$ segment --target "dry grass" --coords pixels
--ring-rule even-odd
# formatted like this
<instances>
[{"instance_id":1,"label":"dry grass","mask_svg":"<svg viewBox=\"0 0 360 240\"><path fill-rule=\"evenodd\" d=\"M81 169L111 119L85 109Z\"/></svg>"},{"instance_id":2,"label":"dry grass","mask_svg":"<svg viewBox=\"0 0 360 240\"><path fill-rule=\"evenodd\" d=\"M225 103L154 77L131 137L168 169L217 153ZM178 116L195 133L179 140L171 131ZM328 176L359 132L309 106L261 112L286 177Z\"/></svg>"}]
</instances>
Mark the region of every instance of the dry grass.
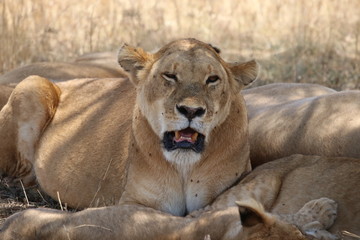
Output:
<instances>
[{"instance_id":1,"label":"dry grass","mask_svg":"<svg viewBox=\"0 0 360 240\"><path fill-rule=\"evenodd\" d=\"M115 50L124 42L141 46L148 50L153 50L174 39L184 37L195 37L221 47L226 58L233 60L255 58L264 66L262 76L258 84L283 81L292 82L315 82L339 89L350 89L359 88L360 82L360 2L356 0L243 0L207 1L175 0L166 1L152 0L97 0L93 1L85 0L72 1L68 0L0 0L0 73L30 62L41 61L70 61L76 56L89 52Z\"/></svg>"},{"instance_id":2,"label":"dry grass","mask_svg":"<svg viewBox=\"0 0 360 240\"><path fill-rule=\"evenodd\" d=\"M5 218L15 213L29 208L40 207L48 207L55 208L59 209L59 203L53 200L49 197L42 193L37 187L29 188L25 190L21 187L20 183L14 184L9 185L7 181L1 178L0 183L0 226L5 220Z\"/></svg>"},{"instance_id":3,"label":"dry grass","mask_svg":"<svg viewBox=\"0 0 360 240\"><path fill-rule=\"evenodd\" d=\"M114 51L124 42L140 46L148 50L153 50L176 38L193 37L212 43L222 49L224 57L230 60L244 60L254 58L258 59L262 66L262 74L258 85L273 82L307 82L318 83L337 89L354 89L360 87L360 1L356 0L231 0L216 1L170 0L166 1L152 0L61 0L0 0L0 73L31 62L46 61L71 61L75 57L88 52L103 51ZM28 206L21 188L10 188L0 182L0 219ZM55 207L60 205L49 200L45 200L34 190L26 190L34 192L29 197L30 205Z\"/></svg>"}]
</instances>

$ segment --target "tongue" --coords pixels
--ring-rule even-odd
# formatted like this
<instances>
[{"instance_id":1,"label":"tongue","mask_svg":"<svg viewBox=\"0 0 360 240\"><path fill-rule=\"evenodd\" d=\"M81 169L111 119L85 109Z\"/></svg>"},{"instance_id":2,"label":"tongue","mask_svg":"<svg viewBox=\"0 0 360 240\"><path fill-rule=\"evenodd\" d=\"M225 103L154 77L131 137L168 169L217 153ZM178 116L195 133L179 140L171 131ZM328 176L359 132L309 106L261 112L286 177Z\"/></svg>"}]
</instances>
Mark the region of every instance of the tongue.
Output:
<instances>
[{"instance_id":1,"label":"tongue","mask_svg":"<svg viewBox=\"0 0 360 240\"><path fill-rule=\"evenodd\" d=\"M175 134L174 141L177 142L187 141L191 143L195 143L197 139L198 135L198 133L197 132L190 128L186 128L186 129L179 131L175 131Z\"/></svg>"}]
</instances>

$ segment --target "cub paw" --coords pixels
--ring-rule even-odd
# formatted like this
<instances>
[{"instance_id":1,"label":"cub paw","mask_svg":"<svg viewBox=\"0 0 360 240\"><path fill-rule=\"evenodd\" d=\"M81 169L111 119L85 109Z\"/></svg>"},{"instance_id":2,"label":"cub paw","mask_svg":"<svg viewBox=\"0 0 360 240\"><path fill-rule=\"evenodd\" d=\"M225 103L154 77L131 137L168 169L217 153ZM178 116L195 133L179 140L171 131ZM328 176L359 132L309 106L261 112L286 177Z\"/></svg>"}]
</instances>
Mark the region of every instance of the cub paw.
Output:
<instances>
[{"instance_id":1,"label":"cub paw","mask_svg":"<svg viewBox=\"0 0 360 240\"><path fill-rule=\"evenodd\" d=\"M321 198L319 199L313 200L306 203L296 214L298 216L299 226L307 226L312 223L317 223L322 225L321 229L327 229L332 226L337 216L337 204L334 200L327 198Z\"/></svg>"},{"instance_id":2,"label":"cub paw","mask_svg":"<svg viewBox=\"0 0 360 240\"><path fill-rule=\"evenodd\" d=\"M314 221L314 222L309 223L302 227L303 231L308 237L312 237L319 240L336 240L340 239L339 236L333 234L323 229L323 225L319 222L318 221Z\"/></svg>"},{"instance_id":3,"label":"cub paw","mask_svg":"<svg viewBox=\"0 0 360 240\"><path fill-rule=\"evenodd\" d=\"M211 240L211 239L210 235L206 235L204 238L204 240Z\"/></svg>"}]
</instances>

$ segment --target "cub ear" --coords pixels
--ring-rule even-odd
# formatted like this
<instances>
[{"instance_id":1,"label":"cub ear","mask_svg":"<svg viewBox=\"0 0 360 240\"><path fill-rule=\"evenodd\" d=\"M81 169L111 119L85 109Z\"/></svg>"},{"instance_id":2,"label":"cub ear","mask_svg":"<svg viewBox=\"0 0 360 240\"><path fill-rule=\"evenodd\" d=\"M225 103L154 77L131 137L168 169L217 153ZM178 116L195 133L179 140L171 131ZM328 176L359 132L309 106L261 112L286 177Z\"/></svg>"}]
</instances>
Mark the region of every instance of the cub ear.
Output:
<instances>
[{"instance_id":1,"label":"cub ear","mask_svg":"<svg viewBox=\"0 0 360 240\"><path fill-rule=\"evenodd\" d=\"M253 60L243 63L230 63L229 66L232 73L236 81L242 85L245 86L251 83L257 79L259 73L260 67L258 63L254 60Z\"/></svg>"},{"instance_id":2,"label":"cub ear","mask_svg":"<svg viewBox=\"0 0 360 240\"><path fill-rule=\"evenodd\" d=\"M130 75L130 79L136 86L139 82L139 71L140 71L145 68L145 66L149 63L153 61L153 55L147 52L140 48L137 48L124 44L120 49L118 53L118 62L123 69Z\"/></svg>"},{"instance_id":3,"label":"cub ear","mask_svg":"<svg viewBox=\"0 0 360 240\"><path fill-rule=\"evenodd\" d=\"M238 206L241 221L242 227L247 228L252 227L258 224L260 224L271 225L274 221L274 220L271 216L266 213L262 205L256 201L252 199L248 200L242 201L237 201L236 203Z\"/></svg>"}]
</instances>

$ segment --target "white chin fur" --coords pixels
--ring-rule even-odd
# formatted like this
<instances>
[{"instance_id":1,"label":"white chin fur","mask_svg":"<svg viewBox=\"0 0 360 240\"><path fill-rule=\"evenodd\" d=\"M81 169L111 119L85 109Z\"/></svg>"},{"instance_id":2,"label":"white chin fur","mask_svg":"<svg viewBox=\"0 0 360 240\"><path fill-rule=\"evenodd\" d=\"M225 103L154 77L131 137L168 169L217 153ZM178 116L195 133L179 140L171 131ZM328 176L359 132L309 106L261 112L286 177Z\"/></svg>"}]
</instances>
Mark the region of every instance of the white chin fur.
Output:
<instances>
[{"instance_id":1,"label":"white chin fur","mask_svg":"<svg viewBox=\"0 0 360 240\"><path fill-rule=\"evenodd\" d=\"M201 158L201 154L199 153L197 153L192 150L189 150L177 149L171 151L163 150L163 153L167 161L168 161L179 166L188 166L194 164L200 160Z\"/></svg>"}]
</instances>

